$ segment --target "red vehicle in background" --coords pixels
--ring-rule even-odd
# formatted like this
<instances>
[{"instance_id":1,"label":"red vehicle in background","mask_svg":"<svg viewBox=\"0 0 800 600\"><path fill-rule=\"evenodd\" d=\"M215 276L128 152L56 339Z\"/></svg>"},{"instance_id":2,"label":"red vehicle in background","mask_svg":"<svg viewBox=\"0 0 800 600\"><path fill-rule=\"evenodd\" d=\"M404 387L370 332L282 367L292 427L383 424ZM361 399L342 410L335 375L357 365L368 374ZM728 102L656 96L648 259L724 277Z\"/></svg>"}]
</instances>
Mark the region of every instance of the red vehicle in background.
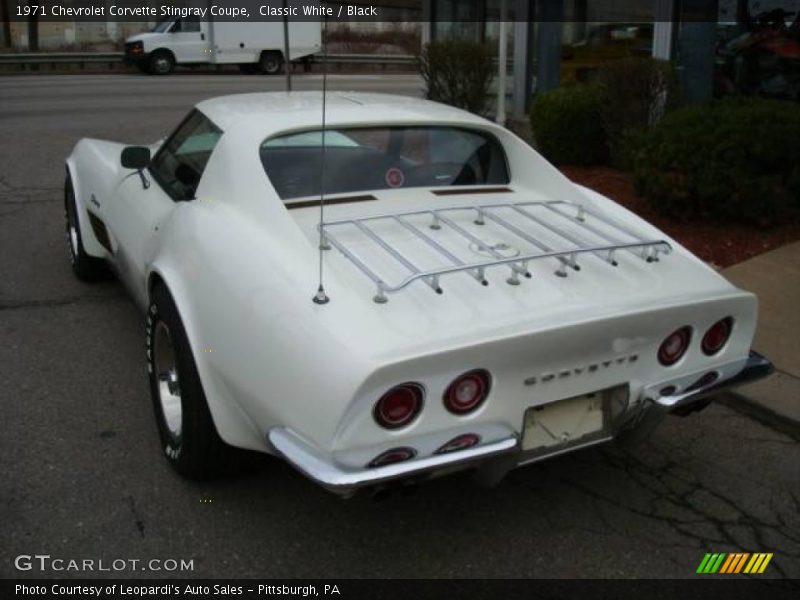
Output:
<instances>
[{"instance_id":1,"label":"red vehicle in background","mask_svg":"<svg viewBox=\"0 0 800 600\"><path fill-rule=\"evenodd\" d=\"M717 95L740 93L781 98L800 101L800 14L790 13L780 8L751 17L747 16L740 21L740 29L744 27L744 32L718 43L715 82Z\"/></svg>"}]
</instances>

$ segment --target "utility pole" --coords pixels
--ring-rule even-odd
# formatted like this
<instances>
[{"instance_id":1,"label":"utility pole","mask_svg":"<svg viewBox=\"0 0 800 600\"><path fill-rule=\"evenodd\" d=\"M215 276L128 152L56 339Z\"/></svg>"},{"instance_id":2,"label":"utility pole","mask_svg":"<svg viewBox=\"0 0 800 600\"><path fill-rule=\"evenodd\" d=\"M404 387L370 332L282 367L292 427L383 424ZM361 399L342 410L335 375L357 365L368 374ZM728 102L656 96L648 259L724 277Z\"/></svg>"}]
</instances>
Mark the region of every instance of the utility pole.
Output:
<instances>
[{"instance_id":1,"label":"utility pole","mask_svg":"<svg viewBox=\"0 0 800 600\"><path fill-rule=\"evenodd\" d=\"M496 122L501 125L505 126L506 116L505 106L506 98L507 43L506 14L506 0L501 0L500 7L498 61L497 96L497 101Z\"/></svg>"},{"instance_id":2,"label":"utility pole","mask_svg":"<svg viewBox=\"0 0 800 600\"><path fill-rule=\"evenodd\" d=\"M284 49L284 65L286 81L286 92L292 92L291 75L291 65L289 49L290 48L289 39L289 25L287 9L287 0L283 0L283 13Z\"/></svg>"}]
</instances>

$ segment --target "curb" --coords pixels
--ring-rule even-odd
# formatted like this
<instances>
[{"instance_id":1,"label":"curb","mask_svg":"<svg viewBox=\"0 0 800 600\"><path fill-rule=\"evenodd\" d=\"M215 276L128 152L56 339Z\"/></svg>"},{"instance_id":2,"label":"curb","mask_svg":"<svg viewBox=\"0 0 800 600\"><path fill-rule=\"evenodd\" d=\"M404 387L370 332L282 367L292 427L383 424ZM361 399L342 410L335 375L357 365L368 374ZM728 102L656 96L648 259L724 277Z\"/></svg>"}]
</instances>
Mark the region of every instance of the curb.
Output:
<instances>
[{"instance_id":1,"label":"curb","mask_svg":"<svg viewBox=\"0 0 800 600\"><path fill-rule=\"evenodd\" d=\"M729 391L716 398L717 402L742 414L751 417L765 425L786 435L800 442L800 422L773 410L761 403L755 401L745 395L735 391Z\"/></svg>"}]
</instances>

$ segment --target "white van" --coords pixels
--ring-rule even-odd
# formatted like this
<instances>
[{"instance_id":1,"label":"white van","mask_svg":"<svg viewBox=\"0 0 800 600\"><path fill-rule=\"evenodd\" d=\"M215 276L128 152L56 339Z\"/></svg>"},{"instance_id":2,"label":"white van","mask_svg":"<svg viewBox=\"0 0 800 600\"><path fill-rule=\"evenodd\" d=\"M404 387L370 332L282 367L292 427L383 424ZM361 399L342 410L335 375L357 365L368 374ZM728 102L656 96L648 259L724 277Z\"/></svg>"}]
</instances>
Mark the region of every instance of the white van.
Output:
<instances>
[{"instance_id":1,"label":"white van","mask_svg":"<svg viewBox=\"0 0 800 600\"><path fill-rule=\"evenodd\" d=\"M125 61L148 73L162 75L170 73L176 65L221 64L238 64L244 72L281 73L284 61L284 25L283 21L253 22L202 21L196 18L162 20L151 32L136 35L127 39L125 45ZM321 47L321 29L319 21L289 21L290 61L298 60L318 52Z\"/></svg>"}]
</instances>

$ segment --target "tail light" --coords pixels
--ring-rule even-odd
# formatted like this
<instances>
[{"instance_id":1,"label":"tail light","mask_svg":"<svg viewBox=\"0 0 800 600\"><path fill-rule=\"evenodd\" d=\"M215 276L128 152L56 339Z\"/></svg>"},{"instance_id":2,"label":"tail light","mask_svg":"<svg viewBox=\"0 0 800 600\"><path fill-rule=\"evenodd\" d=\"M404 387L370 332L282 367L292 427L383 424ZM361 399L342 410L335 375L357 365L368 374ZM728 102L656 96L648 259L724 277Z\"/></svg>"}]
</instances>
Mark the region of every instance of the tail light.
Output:
<instances>
[{"instance_id":1,"label":"tail light","mask_svg":"<svg viewBox=\"0 0 800 600\"><path fill-rule=\"evenodd\" d=\"M473 411L481 405L489 394L491 383L490 375L486 370L478 369L466 373L455 379L446 390L444 396L444 404L449 412L459 415L463 415Z\"/></svg>"},{"instance_id":2,"label":"tail light","mask_svg":"<svg viewBox=\"0 0 800 600\"><path fill-rule=\"evenodd\" d=\"M435 454L444 454L466 449L476 445L480 442L480 437L476 434L472 433L468 433L457 436L436 450Z\"/></svg>"},{"instance_id":3,"label":"tail light","mask_svg":"<svg viewBox=\"0 0 800 600\"><path fill-rule=\"evenodd\" d=\"M721 350L728 340L732 331L733 321L732 317L726 317L710 327L703 337L701 346L704 353L709 356L715 355Z\"/></svg>"},{"instance_id":4,"label":"tail light","mask_svg":"<svg viewBox=\"0 0 800 600\"><path fill-rule=\"evenodd\" d=\"M407 447L398 447L386 451L380 454L367 465L370 468L376 468L412 459L416 456L416 452L413 448Z\"/></svg>"},{"instance_id":5,"label":"tail light","mask_svg":"<svg viewBox=\"0 0 800 600\"><path fill-rule=\"evenodd\" d=\"M669 366L675 364L685 353L690 343L692 330L689 326L684 326L671 334L663 341L658 351L658 359L661 364L665 366Z\"/></svg>"},{"instance_id":6,"label":"tail light","mask_svg":"<svg viewBox=\"0 0 800 600\"><path fill-rule=\"evenodd\" d=\"M397 429L408 425L418 414L422 409L424 394L422 386L416 383L404 383L391 389L382 396L375 405L373 415L379 425L387 429Z\"/></svg>"}]
</instances>

